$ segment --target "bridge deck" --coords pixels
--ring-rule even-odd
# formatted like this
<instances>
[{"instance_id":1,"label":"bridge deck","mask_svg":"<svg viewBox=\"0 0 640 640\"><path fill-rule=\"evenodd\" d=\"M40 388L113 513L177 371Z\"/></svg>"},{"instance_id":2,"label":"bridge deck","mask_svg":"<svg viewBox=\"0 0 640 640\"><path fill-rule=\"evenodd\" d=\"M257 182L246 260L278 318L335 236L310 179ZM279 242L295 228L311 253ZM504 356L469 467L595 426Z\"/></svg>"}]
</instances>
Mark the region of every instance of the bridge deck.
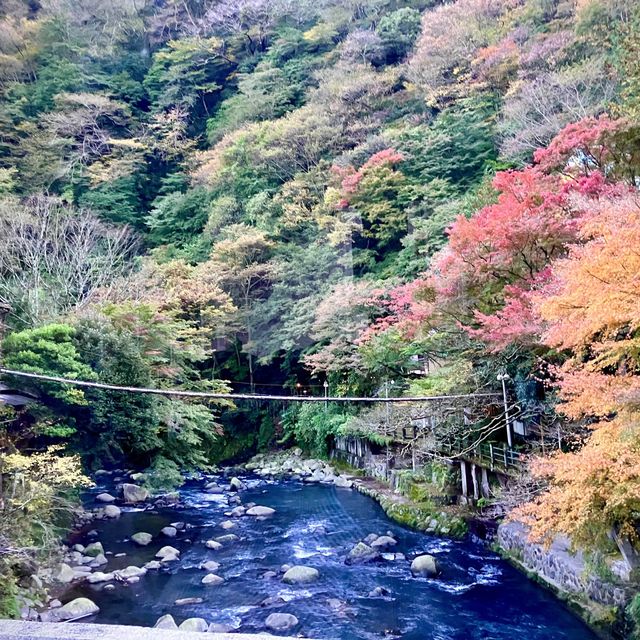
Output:
<instances>
[{"instance_id":1,"label":"bridge deck","mask_svg":"<svg viewBox=\"0 0 640 640\"><path fill-rule=\"evenodd\" d=\"M130 626L80 623L48 623L7 620L0 620L0 640L208 640L264 640L266 636L272 640L277 640L277 636L271 636L233 633L229 634L187 632Z\"/></svg>"}]
</instances>

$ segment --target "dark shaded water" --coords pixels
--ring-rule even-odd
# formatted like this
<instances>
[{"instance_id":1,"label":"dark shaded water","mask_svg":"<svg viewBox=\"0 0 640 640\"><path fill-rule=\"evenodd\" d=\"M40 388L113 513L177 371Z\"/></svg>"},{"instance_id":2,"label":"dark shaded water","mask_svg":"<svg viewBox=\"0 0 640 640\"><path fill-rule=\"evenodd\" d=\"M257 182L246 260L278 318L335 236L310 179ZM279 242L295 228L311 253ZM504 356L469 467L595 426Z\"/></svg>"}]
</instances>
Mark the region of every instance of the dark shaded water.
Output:
<instances>
[{"instance_id":1,"label":"dark shaded water","mask_svg":"<svg viewBox=\"0 0 640 640\"><path fill-rule=\"evenodd\" d=\"M264 632L266 616L275 611L295 614L301 623L289 633L322 639L337 638L341 640L398 637L408 640L512 640L519 637L529 640L589 640L596 636L554 598L483 547L469 542L452 542L412 532L390 521L375 501L349 489L287 482L254 481L252 487L241 493L242 500L276 508L276 514L262 522L250 517L236 518L239 540L216 552L205 549L203 541L227 533L219 525L228 509L227 496L204 494L195 483L184 489L186 508L160 510L156 513L129 510L118 520L93 523L106 550L128 556L111 559L104 571L149 561L160 547L168 543L181 550L181 560L160 571L150 571L136 585L117 585L114 591L104 591L104 585L81 585L65 597L90 596L101 608L94 622L152 626L160 615L171 613L178 623L189 617L201 617L210 622L229 623L242 632ZM343 557L354 544L371 532L382 534L390 530L399 542L396 550L407 554L407 561L388 561L362 566L345 566ZM287 586L279 578L265 579L261 574L285 564L305 564L320 570L320 579L311 585ZM160 536L143 549L124 539L140 530L156 535L163 526L179 519L197 526L172 541ZM413 579L409 573L410 558L425 551L439 557L444 572L439 579ZM222 564L217 573L225 578L225 584L206 587L199 582L206 573L197 566L208 558ZM205 601L198 605L174 606L175 599L201 596ZM367 595L375 586L384 586L391 595L378 599ZM285 602L276 606L260 607L262 600L279 594Z\"/></svg>"}]
</instances>

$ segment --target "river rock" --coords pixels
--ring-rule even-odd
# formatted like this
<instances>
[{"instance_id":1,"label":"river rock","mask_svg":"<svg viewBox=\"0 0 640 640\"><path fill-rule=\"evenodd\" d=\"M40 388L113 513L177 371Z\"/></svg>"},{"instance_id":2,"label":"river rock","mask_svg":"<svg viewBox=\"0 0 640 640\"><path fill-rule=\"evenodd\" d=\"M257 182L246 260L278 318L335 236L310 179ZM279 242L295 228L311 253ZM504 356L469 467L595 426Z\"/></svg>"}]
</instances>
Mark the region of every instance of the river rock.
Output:
<instances>
[{"instance_id":1,"label":"river rock","mask_svg":"<svg viewBox=\"0 0 640 640\"><path fill-rule=\"evenodd\" d=\"M174 601L175 606L182 606L196 604L200 604L203 602L203 598L197 597L189 597L185 598L181 598Z\"/></svg>"},{"instance_id":2,"label":"river rock","mask_svg":"<svg viewBox=\"0 0 640 640\"><path fill-rule=\"evenodd\" d=\"M246 512L246 508L245 507L240 505L231 510L230 515L233 517L240 517L244 516Z\"/></svg>"},{"instance_id":3,"label":"river rock","mask_svg":"<svg viewBox=\"0 0 640 640\"><path fill-rule=\"evenodd\" d=\"M333 482L336 487L343 488L352 488L353 484L353 482L349 479L345 477L341 476L337 476L334 480Z\"/></svg>"},{"instance_id":4,"label":"river rock","mask_svg":"<svg viewBox=\"0 0 640 640\"><path fill-rule=\"evenodd\" d=\"M313 582L318 579L320 575L318 569L300 565L296 565L287 570L282 579L284 583L293 584L297 584Z\"/></svg>"},{"instance_id":5,"label":"river rock","mask_svg":"<svg viewBox=\"0 0 640 640\"><path fill-rule=\"evenodd\" d=\"M228 534L220 536L219 536L214 539L221 544L225 544L234 542L239 540L238 536L234 534Z\"/></svg>"},{"instance_id":6,"label":"river rock","mask_svg":"<svg viewBox=\"0 0 640 640\"><path fill-rule=\"evenodd\" d=\"M127 503L133 503L144 502L149 496L148 490L143 487L133 484L126 483L122 485L124 500Z\"/></svg>"},{"instance_id":7,"label":"river rock","mask_svg":"<svg viewBox=\"0 0 640 640\"><path fill-rule=\"evenodd\" d=\"M363 542L359 542L354 546L346 557L345 562L347 565L362 564L376 560L380 557L380 553L375 549Z\"/></svg>"},{"instance_id":8,"label":"river rock","mask_svg":"<svg viewBox=\"0 0 640 640\"><path fill-rule=\"evenodd\" d=\"M218 570L221 564L211 560L210 561L206 561L200 564L200 568L210 572L214 572Z\"/></svg>"},{"instance_id":9,"label":"river rock","mask_svg":"<svg viewBox=\"0 0 640 640\"><path fill-rule=\"evenodd\" d=\"M370 545L379 537L378 535L374 533L370 533L363 540L365 544Z\"/></svg>"},{"instance_id":10,"label":"river rock","mask_svg":"<svg viewBox=\"0 0 640 640\"><path fill-rule=\"evenodd\" d=\"M209 486L205 489L206 493L215 495L217 494L221 494L224 492L221 486L214 484L210 486Z\"/></svg>"},{"instance_id":11,"label":"river rock","mask_svg":"<svg viewBox=\"0 0 640 640\"><path fill-rule=\"evenodd\" d=\"M57 572L54 577L56 581L66 584L70 583L76 576L76 574L72 568L66 563L61 563Z\"/></svg>"},{"instance_id":12,"label":"river rock","mask_svg":"<svg viewBox=\"0 0 640 640\"><path fill-rule=\"evenodd\" d=\"M119 507L115 505L108 505L104 507L104 513L105 517L112 519L120 517L121 511Z\"/></svg>"},{"instance_id":13,"label":"river rock","mask_svg":"<svg viewBox=\"0 0 640 640\"><path fill-rule=\"evenodd\" d=\"M108 560L105 554L99 554L93 559L92 559L90 563L88 563L90 568L96 568L108 563Z\"/></svg>"},{"instance_id":14,"label":"river rock","mask_svg":"<svg viewBox=\"0 0 640 640\"><path fill-rule=\"evenodd\" d=\"M176 623L172 615L167 614L160 617L155 623L154 628L172 630L178 629L178 625Z\"/></svg>"},{"instance_id":15,"label":"river rock","mask_svg":"<svg viewBox=\"0 0 640 640\"><path fill-rule=\"evenodd\" d=\"M426 554L416 557L411 564L411 572L415 578L415 576L435 577L440 573L439 564L434 556Z\"/></svg>"},{"instance_id":16,"label":"river rock","mask_svg":"<svg viewBox=\"0 0 640 640\"><path fill-rule=\"evenodd\" d=\"M138 473L133 473L129 476L131 480L135 483L141 482L145 480L146 478L146 474L140 472Z\"/></svg>"},{"instance_id":17,"label":"river rock","mask_svg":"<svg viewBox=\"0 0 640 640\"><path fill-rule=\"evenodd\" d=\"M89 574L86 579L90 584L94 584L98 583L109 582L115 579L114 573L110 572L111 573L106 573L100 571Z\"/></svg>"},{"instance_id":18,"label":"river rock","mask_svg":"<svg viewBox=\"0 0 640 640\"><path fill-rule=\"evenodd\" d=\"M221 522L220 526L222 529L227 530L237 527L236 523L235 523L229 520L228 520Z\"/></svg>"},{"instance_id":19,"label":"river rock","mask_svg":"<svg viewBox=\"0 0 640 640\"><path fill-rule=\"evenodd\" d=\"M167 537L173 538L176 537L177 533L177 529L172 526L168 526L161 529L161 534Z\"/></svg>"},{"instance_id":20,"label":"river rock","mask_svg":"<svg viewBox=\"0 0 640 640\"><path fill-rule=\"evenodd\" d=\"M131 540L135 543L140 546L146 546L150 544L152 540L153 536L146 532L139 532L131 535Z\"/></svg>"},{"instance_id":21,"label":"river rock","mask_svg":"<svg viewBox=\"0 0 640 640\"><path fill-rule=\"evenodd\" d=\"M110 503L115 502L116 498L108 493L101 493L96 496L96 500L103 503Z\"/></svg>"},{"instance_id":22,"label":"river rock","mask_svg":"<svg viewBox=\"0 0 640 640\"><path fill-rule=\"evenodd\" d=\"M181 623L178 628L183 631L200 632L207 632L209 624L202 618L188 618Z\"/></svg>"},{"instance_id":23,"label":"river rock","mask_svg":"<svg viewBox=\"0 0 640 640\"><path fill-rule=\"evenodd\" d=\"M368 597L381 597L388 596L390 592L386 588L381 586L377 586L372 590L368 593Z\"/></svg>"},{"instance_id":24,"label":"river rock","mask_svg":"<svg viewBox=\"0 0 640 640\"><path fill-rule=\"evenodd\" d=\"M384 550L394 546L398 543L394 538L390 536L385 535L377 538L372 542L370 546L374 549L380 550Z\"/></svg>"},{"instance_id":25,"label":"river rock","mask_svg":"<svg viewBox=\"0 0 640 640\"><path fill-rule=\"evenodd\" d=\"M219 542L215 540L209 540L205 542L206 549L207 548L211 550L217 551L221 549L223 545Z\"/></svg>"},{"instance_id":26,"label":"river rock","mask_svg":"<svg viewBox=\"0 0 640 640\"><path fill-rule=\"evenodd\" d=\"M104 554L104 550L103 546L101 542L93 542L86 546L84 552L85 556L89 556L94 558L102 554Z\"/></svg>"},{"instance_id":27,"label":"river rock","mask_svg":"<svg viewBox=\"0 0 640 640\"><path fill-rule=\"evenodd\" d=\"M202 577L201 583L205 585L209 585L214 586L221 584L224 582L223 578L213 573L208 573L203 579Z\"/></svg>"},{"instance_id":28,"label":"river rock","mask_svg":"<svg viewBox=\"0 0 640 640\"><path fill-rule=\"evenodd\" d=\"M114 573L117 578L124 580L128 580L131 578L139 577L143 576L147 573L147 569L132 565L123 569L115 571Z\"/></svg>"},{"instance_id":29,"label":"river rock","mask_svg":"<svg viewBox=\"0 0 640 640\"><path fill-rule=\"evenodd\" d=\"M73 600L54 611L54 619L61 621L70 620L88 616L99 612L99 608L94 602L89 599L84 597L80 597Z\"/></svg>"},{"instance_id":30,"label":"river rock","mask_svg":"<svg viewBox=\"0 0 640 640\"><path fill-rule=\"evenodd\" d=\"M155 557L160 559L162 563L163 562L168 562L175 561L179 559L180 551L170 546L163 546L155 555Z\"/></svg>"},{"instance_id":31,"label":"river rock","mask_svg":"<svg viewBox=\"0 0 640 640\"><path fill-rule=\"evenodd\" d=\"M245 513L250 516L269 516L275 514L275 510L269 507L257 505L250 508Z\"/></svg>"},{"instance_id":32,"label":"river rock","mask_svg":"<svg viewBox=\"0 0 640 640\"><path fill-rule=\"evenodd\" d=\"M244 483L238 478L237 477L233 477L230 481L230 486L231 490L237 491L244 490L246 487Z\"/></svg>"},{"instance_id":33,"label":"river rock","mask_svg":"<svg viewBox=\"0 0 640 640\"><path fill-rule=\"evenodd\" d=\"M299 621L294 615L286 613L272 613L267 618L265 622L266 627L274 631L280 631L278 632L286 631L296 626Z\"/></svg>"},{"instance_id":34,"label":"river rock","mask_svg":"<svg viewBox=\"0 0 640 640\"><path fill-rule=\"evenodd\" d=\"M72 546L73 550L78 552L80 553L84 553L85 549L84 545L80 544L76 544Z\"/></svg>"},{"instance_id":35,"label":"river rock","mask_svg":"<svg viewBox=\"0 0 640 640\"><path fill-rule=\"evenodd\" d=\"M208 628L208 633L220 633L224 634L232 632L234 628L231 624L215 623L211 623Z\"/></svg>"},{"instance_id":36,"label":"river rock","mask_svg":"<svg viewBox=\"0 0 640 640\"><path fill-rule=\"evenodd\" d=\"M161 564L160 562L155 560L151 560L143 565L145 569L150 570L155 570L160 569L162 565Z\"/></svg>"}]
</instances>

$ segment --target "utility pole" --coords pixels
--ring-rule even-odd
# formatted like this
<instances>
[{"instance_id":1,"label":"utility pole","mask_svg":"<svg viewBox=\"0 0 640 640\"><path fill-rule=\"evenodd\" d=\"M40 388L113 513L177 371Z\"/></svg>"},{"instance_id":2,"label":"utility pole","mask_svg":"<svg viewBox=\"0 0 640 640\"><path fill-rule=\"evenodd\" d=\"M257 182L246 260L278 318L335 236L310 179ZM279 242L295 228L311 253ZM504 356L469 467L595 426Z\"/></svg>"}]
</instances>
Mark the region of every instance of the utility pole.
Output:
<instances>
[{"instance_id":1,"label":"utility pole","mask_svg":"<svg viewBox=\"0 0 640 640\"><path fill-rule=\"evenodd\" d=\"M502 386L504 407L507 438L509 448L512 448L513 444L512 439L511 426L509 416L508 403L506 387L506 380L510 380L510 376L505 372L503 372L497 375L497 380L502 382Z\"/></svg>"},{"instance_id":2,"label":"utility pole","mask_svg":"<svg viewBox=\"0 0 640 640\"><path fill-rule=\"evenodd\" d=\"M0 302L0 367L3 361L2 356L2 343L4 339L6 329L6 325L5 320L7 316L11 311L12 309L9 304Z\"/></svg>"}]
</instances>

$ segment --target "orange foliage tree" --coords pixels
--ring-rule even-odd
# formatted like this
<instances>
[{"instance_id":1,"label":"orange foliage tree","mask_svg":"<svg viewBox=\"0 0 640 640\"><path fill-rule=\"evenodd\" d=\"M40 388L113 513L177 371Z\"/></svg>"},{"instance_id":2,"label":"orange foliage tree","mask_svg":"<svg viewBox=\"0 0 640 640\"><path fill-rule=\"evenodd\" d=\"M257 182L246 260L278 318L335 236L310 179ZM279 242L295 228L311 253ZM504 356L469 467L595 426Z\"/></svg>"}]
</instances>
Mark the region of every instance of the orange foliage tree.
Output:
<instances>
[{"instance_id":1,"label":"orange foliage tree","mask_svg":"<svg viewBox=\"0 0 640 640\"><path fill-rule=\"evenodd\" d=\"M640 197L631 192L618 197L602 199L591 206L582 223L578 243L571 248L568 255L554 264L552 282L535 298L536 308L547 325L544 339L548 346L567 353L568 358L557 374L561 411L574 420L586 420L593 432L577 452L558 453L549 458L533 461L533 475L548 481L548 489L534 501L518 509L514 515L529 524L535 538L548 540L552 532L566 533L579 546L592 549L605 547L610 537L617 541L626 559L631 560L626 541L637 542L640 519L640 340Z\"/></svg>"}]
</instances>

